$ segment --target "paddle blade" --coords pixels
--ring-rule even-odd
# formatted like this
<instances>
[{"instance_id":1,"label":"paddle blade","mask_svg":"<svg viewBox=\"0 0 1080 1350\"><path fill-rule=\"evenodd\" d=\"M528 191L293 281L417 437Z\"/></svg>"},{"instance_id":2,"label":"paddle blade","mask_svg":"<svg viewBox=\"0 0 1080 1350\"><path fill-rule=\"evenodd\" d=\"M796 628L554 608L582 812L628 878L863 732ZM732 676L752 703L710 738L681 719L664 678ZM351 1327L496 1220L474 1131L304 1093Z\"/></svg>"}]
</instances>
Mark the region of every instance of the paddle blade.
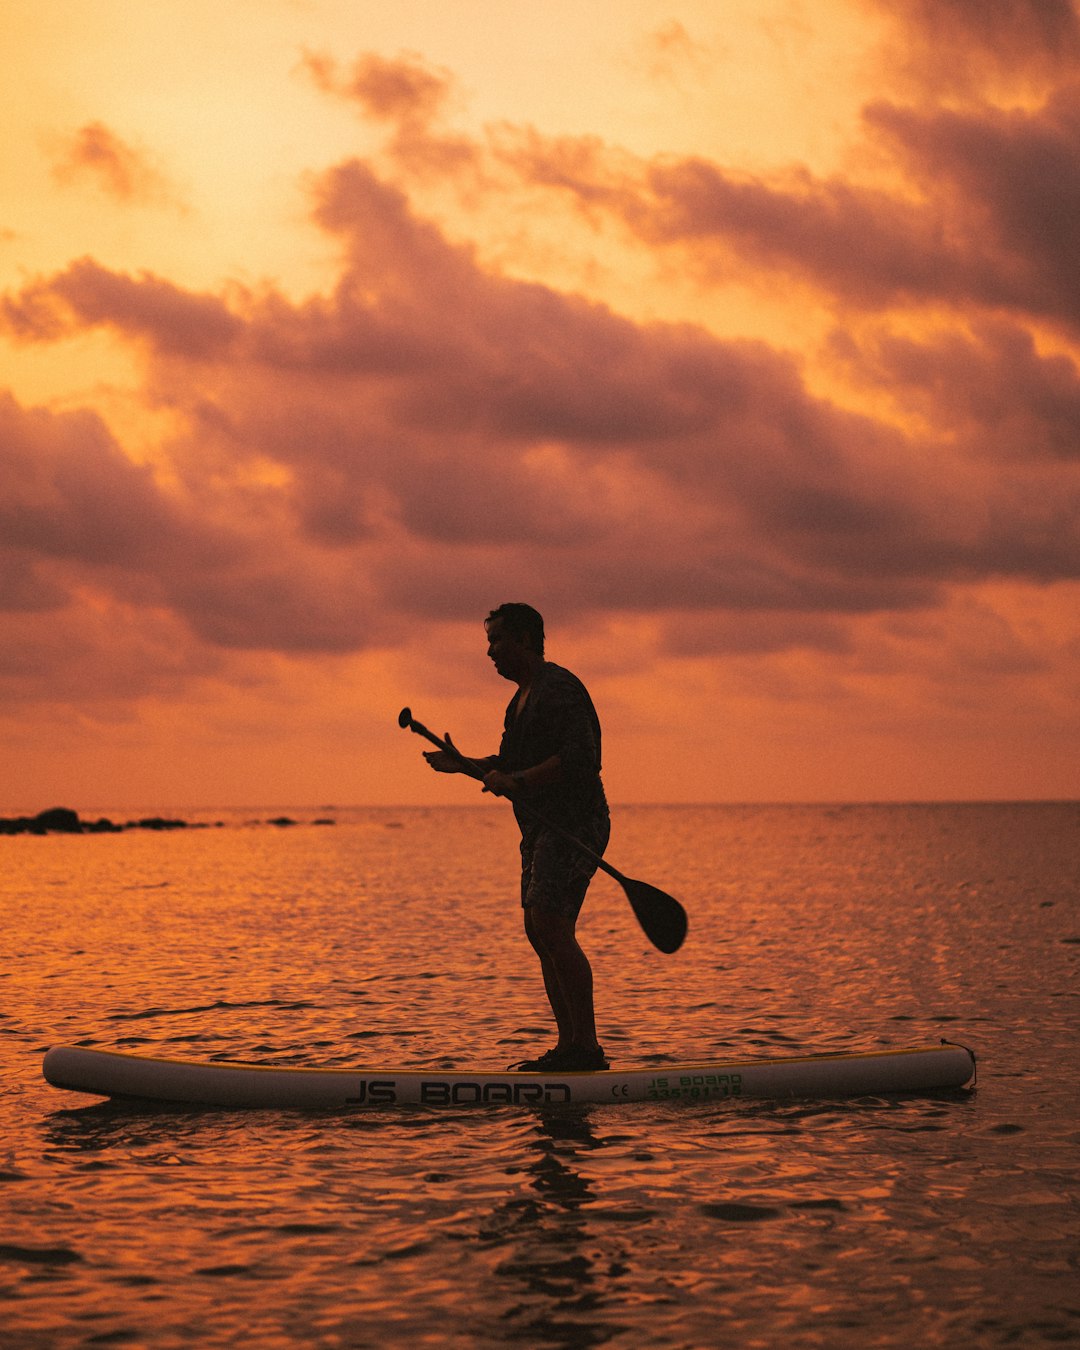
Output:
<instances>
[{"instance_id":1,"label":"paddle blade","mask_svg":"<svg viewBox=\"0 0 1080 1350\"><path fill-rule=\"evenodd\" d=\"M671 896L646 883L622 877L621 882L637 918L647 937L661 951L668 954L674 953L684 941L687 930L687 915L681 904Z\"/></svg>"}]
</instances>

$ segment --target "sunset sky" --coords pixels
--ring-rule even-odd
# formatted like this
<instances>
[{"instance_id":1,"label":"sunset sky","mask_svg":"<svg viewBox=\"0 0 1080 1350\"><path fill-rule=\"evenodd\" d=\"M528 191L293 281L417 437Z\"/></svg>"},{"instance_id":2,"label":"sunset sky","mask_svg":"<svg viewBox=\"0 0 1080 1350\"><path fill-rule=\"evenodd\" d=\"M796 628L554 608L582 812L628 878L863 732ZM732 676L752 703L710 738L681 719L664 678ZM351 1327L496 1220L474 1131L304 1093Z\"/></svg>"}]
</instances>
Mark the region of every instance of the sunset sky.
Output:
<instances>
[{"instance_id":1,"label":"sunset sky","mask_svg":"<svg viewBox=\"0 0 1080 1350\"><path fill-rule=\"evenodd\" d=\"M1080 16L1063 0L399 0L5 0L0 170L0 810L474 801L475 784L433 776L395 719L402 705L476 754L494 750L509 688L487 664L482 620L494 604L525 599L546 615L549 655L587 681L605 725L605 778L614 803L1080 797Z\"/></svg>"}]
</instances>

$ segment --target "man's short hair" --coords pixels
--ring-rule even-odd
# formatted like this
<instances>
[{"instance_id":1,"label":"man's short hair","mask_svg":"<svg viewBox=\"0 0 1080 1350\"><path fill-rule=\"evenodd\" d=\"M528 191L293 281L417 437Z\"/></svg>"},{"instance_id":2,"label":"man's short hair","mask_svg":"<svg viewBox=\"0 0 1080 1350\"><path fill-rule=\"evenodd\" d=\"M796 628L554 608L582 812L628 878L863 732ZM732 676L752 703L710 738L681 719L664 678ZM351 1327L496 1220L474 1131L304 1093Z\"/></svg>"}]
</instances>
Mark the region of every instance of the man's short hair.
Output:
<instances>
[{"instance_id":1,"label":"man's short hair","mask_svg":"<svg viewBox=\"0 0 1080 1350\"><path fill-rule=\"evenodd\" d=\"M543 657L545 639L543 618L537 610L525 603L506 603L493 610L485 621L486 628L496 621L501 621L508 632L525 643L539 655Z\"/></svg>"}]
</instances>

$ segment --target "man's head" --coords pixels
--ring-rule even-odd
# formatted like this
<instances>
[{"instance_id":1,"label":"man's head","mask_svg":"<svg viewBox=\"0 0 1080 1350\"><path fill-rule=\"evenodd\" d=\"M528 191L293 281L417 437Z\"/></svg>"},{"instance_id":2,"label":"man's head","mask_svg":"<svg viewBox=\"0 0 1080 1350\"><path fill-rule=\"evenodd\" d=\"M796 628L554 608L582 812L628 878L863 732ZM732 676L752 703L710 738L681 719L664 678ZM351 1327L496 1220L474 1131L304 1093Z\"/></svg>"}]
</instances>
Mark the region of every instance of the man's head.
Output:
<instances>
[{"instance_id":1,"label":"man's head","mask_svg":"<svg viewBox=\"0 0 1080 1350\"><path fill-rule=\"evenodd\" d=\"M544 657L544 621L539 612L529 605L522 603L506 603L493 610L484 623L490 636L493 626L498 625L498 631L517 640L538 656Z\"/></svg>"}]
</instances>

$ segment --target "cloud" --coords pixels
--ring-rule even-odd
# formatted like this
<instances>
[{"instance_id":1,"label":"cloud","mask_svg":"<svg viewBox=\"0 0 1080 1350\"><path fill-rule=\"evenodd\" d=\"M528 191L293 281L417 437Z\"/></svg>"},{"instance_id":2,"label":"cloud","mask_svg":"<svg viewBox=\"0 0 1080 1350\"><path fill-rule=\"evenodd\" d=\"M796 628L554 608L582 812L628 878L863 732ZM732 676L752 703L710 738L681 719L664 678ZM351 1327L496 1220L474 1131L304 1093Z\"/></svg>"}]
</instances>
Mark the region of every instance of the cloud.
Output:
<instances>
[{"instance_id":1,"label":"cloud","mask_svg":"<svg viewBox=\"0 0 1080 1350\"><path fill-rule=\"evenodd\" d=\"M890 392L897 406L924 419L957 449L970 458L1039 465L1080 459L1080 371L1070 355L1040 352L1030 331L1015 324L983 320L966 329L944 328L920 340L884 329L866 337L860 346L847 333L835 332L832 342L837 359L848 364L853 379Z\"/></svg>"},{"instance_id":2,"label":"cloud","mask_svg":"<svg viewBox=\"0 0 1080 1350\"><path fill-rule=\"evenodd\" d=\"M51 341L99 326L111 328L129 338L147 342L163 354L206 359L224 354L241 326L223 298L189 293L172 283L147 273L134 277L108 270L90 258L83 258L42 283L28 285L16 296L4 296L1 313L8 329L23 341Z\"/></svg>"},{"instance_id":3,"label":"cloud","mask_svg":"<svg viewBox=\"0 0 1080 1350\"><path fill-rule=\"evenodd\" d=\"M53 151L53 176L59 184L68 185L80 181L91 181L107 195L126 205L184 207L176 191L148 151L130 144L101 121L90 121L66 137L57 139Z\"/></svg>"},{"instance_id":4,"label":"cloud","mask_svg":"<svg viewBox=\"0 0 1080 1350\"><path fill-rule=\"evenodd\" d=\"M812 284L827 305L872 311L898 306L980 308L1054 321L1073 333L1080 331L1080 283L1075 265L1075 222L1080 205L1080 85L1057 91L1034 110L910 108L879 102L864 109L867 135L903 177L903 190L869 186L843 176L821 177L799 168L757 176L734 172L702 157L661 158L639 163L620 153L608 153L593 139L545 139L531 131L501 138L499 157L531 183L570 196L590 218L615 218L648 249L679 249L680 262L704 284L722 285L739 278L740 270Z\"/></svg>"},{"instance_id":5,"label":"cloud","mask_svg":"<svg viewBox=\"0 0 1080 1350\"><path fill-rule=\"evenodd\" d=\"M357 59L348 73L343 74L338 62L324 55L307 52L302 65L317 86L324 91L355 100L371 116L393 121L429 124L442 112L454 83L454 78L450 71L433 69L416 54L408 54L396 59L388 59L376 53L365 53Z\"/></svg>"},{"instance_id":6,"label":"cloud","mask_svg":"<svg viewBox=\"0 0 1080 1350\"><path fill-rule=\"evenodd\" d=\"M449 70L433 67L414 52L391 58L368 52L358 57L349 70L343 70L339 62L324 54L309 52L302 58L301 69L319 90L354 104L365 119L390 126L393 134L387 151L397 162L412 173L425 177L431 175L462 174L477 165L477 150L467 138L437 131L456 94L456 79Z\"/></svg>"},{"instance_id":7,"label":"cloud","mask_svg":"<svg viewBox=\"0 0 1080 1350\"><path fill-rule=\"evenodd\" d=\"M663 650L674 656L701 658L720 654L760 656L799 649L836 655L852 651L851 625L842 618L822 613L809 614L780 610L770 611L711 614L684 613L665 618L662 642Z\"/></svg>"},{"instance_id":8,"label":"cloud","mask_svg":"<svg viewBox=\"0 0 1080 1350\"><path fill-rule=\"evenodd\" d=\"M638 157L597 137L553 137L507 123L467 138L448 129L458 92L452 75L415 57L364 55L347 67L321 55L304 58L308 78L388 134L372 160L347 159L311 177L311 222L338 245L339 275L328 289L296 301L272 285L195 292L168 278L81 258L2 297L0 317L14 340L48 344L102 328L141 355L146 403L170 413L171 434L152 449L157 471L134 464L98 415L0 405L0 598L19 645L74 680L50 633L61 633L105 688L110 662L89 657L96 641L124 652L120 686L174 687L251 653L351 653L404 641L412 621L472 620L498 599L524 596L584 627L657 615L662 648L675 656L808 654L868 661L858 636L874 624L876 649L893 650L884 620L924 625L953 592L1010 580L1048 585L1080 579L1080 380L1073 358L1047 343L1080 324L1080 296L1070 242L1078 214L1080 138L1077 91L1065 85L1006 110L981 101L877 101L863 112L862 133L887 172L874 183L796 168L741 174L708 157ZM597 301L506 272L417 206L436 179L466 203L517 220L524 202L621 235L656 267L677 263L708 292L742 277L798 286L838 322L820 361L874 413L842 408L809 382L798 360L762 342L719 338L698 325L637 321ZM138 200L140 157L97 123L68 146L68 174L94 173L115 196ZM1053 74L1051 43L1030 33L1026 6L992 4L973 47L996 63L1019 22L1024 68ZM976 12L968 5L905 4L894 17L909 32L929 31L936 17L959 44ZM652 35L651 55L668 63L704 60L705 51L674 23ZM1042 16L1071 42L1068 16L1051 5ZM997 629L982 618L971 626L989 650Z\"/></svg>"},{"instance_id":9,"label":"cloud","mask_svg":"<svg viewBox=\"0 0 1080 1350\"><path fill-rule=\"evenodd\" d=\"M0 296L0 319L11 341L46 346L100 331L133 354L139 396L155 414L133 456L137 416L0 400L0 697L25 726L124 718L149 701L181 745L233 720L280 754L282 727L333 726L333 733L292 742L331 756L369 715L394 730L378 703L398 683L451 703L450 723L483 728L479 617L500 600L528 598L546 612L561 655L589 677L617 725L655 725L659 759L682 733L668 706L678 686L687 720L732 699L747 743L783 722L815 768L790 790L817 791L819 746L902 725L943 765L960 735L986 735L1000 697L1052 728L1067 726L1075 694L1075 597L1080 579L1080 380L1072 337L1077 309L1063 221L1072 218L1076 105L1065 87L1000 108L968 97L874 102L860 124L875 177L787 168L745 173L706 156L640 158L598 136L562 138L506 124L458 137L450 124L458 92L450 76L413 58L363 58L347 66L309 57L309 75L387 137L370 159L344 158L307 178L312 223L339 262L330 283L300 298L276 285L204 287L91 256L64 263ZM644 278L678 268L684 295L698 287L702 314L720 313L731 281L786 294L829 339L798 357L768 342L718 336L699 324L646 321L551 280L528 250L534 226L563 249L630 260ZM705 55L674 27L656 36L655 55L683 64ZM684 791L715 792L710 769Z\"/></svg>"},{"instance_id":10,"label":"cloud","mask_svg":"<svg viewBox=\"0 0 1080 1350\"><path fill-rule=\"evenodd\" d=\"M1049 663L1049 657L1043 654L1001 614L975 599L964 598L933 614L914 616L891 616L882 627L891 642L878 652L891 652L891 669L901 671L910 663L912 652L918 651L921 668L943 686L954 682L957 669L965 672L966 681L975 682L1006 676L1022 676L1041 672Z\"/></svg>"},{"instance_id":11,"label":"cloud","mask_svg":"<svg viewBox=\"0 0 1080 1350\"><path fill-rule=\"evenodd\" d=\"M67 595L63 588L44 575L38 559L18 547L5 544L0 550L0 613L37 613L58 608L65 602Z\"/></svg>"},{"instance_id":12,"label":"cloud","mask_svg":"<svg viewBox=\"0 0 1080 1350\"><path fill-rule=\"evenodd\" d=\"M678 89L689 71L697 79L707 78L709 73L709 52L707 46L693 38L683 23L676 19L671 19L649 32L640 44L641 54L640 62L649 78L669 82Z\"/></svg>"},{"instance_id":13,"label":"cloud","mask_svg":"<svg viewBox=\"0 0 1080 1350\"><path fill-rule=\"evenodd\" d=\"M97 416L87 411L57 414L44 409L24 409L7 395L0 398L0 525L5 543L0 560L0 601L12 614L50 616L79 601L117 613L140 610L153 624L164 614L185 631L188 644L232 649L355 650L366 645L366 586L357 564L296 541L279 509L267 509L259 494L230 483L206 484L198 497L161 485L150 468L132 463Z\"/></svg>"},{"instance_id":14,"label":"cloud","mask_svg":"<svg viewBox=\"0 0 1080 1350\"><path fill-rule=\"evenodd\" d=\"M115 598L164 609L210 649L349 652L386 639L411 615L467 618L491 602L492 589L532 596L570 617L679 611L718 614L717 643L769 646L785 623L790 645L842 645L844 616L910 611L932 604L946 586L1010 575L1047 581L1080 576L1077 487L1047 477L951 454L956 419L921 436L840 408L809 391L794 360L759 343L721 339L690 325L633 322L596 303L494 272L412 210L404 193L355 160L325 173L315 198L315 220L343 243L344 270L332 291L297 303L274 291L199 295L147 274L121 275L87 260L6 298L12 329L37 341L103 324L144 351L154 400L167 403L186 430L161 447L170 467L163 481L129 463L97 419L10 411L13 495L6 516L28 558L60 560ZM978 403L982 380L1016 360L1017 333L1003 327L938 350L938 372L967 387L966 422L993 421L995 408ZM861 376L898 382L903 369L938 418L950 397L930 379L936 352L881 339L875 350L853 349ZM1076 373L1027 351L1028 390L1058 391L1045 416L1046 466L1061 462ZM11 593L32 597L24 570ZM758 616L740 632L731 615Z\"/></svg>"},{"instance_id":15,"label":"cloud","mask_svg":"<svg viewBox=\"0 0 1080 1350\"><path fill-rule=\"evenodd\" d=\"M916 88L942 95L953 92L979 96L989 80L1007 88L1074 75L1080 54L1080 19L1072 0L888 0L865 0L865 7L886 18L897 34L888 48L888 65L893 72L898 64Z\"/></svg>"},{"instance_id":16,"label":"cloud","mask_svg":"<svg viewBox=\"0 0 1080 1350\"><path fill-rule=\"evenodd\" d=\"M122 704L152 695L171 696L222 668L222 654L196 640L169 586L178 575L197 573L221 575L233 552L228 541L189 516L159 488L149 470L131 463L97 414L87 410L63 413L21 407L10 395L0 394L0 665L0 695L7 707L58 700L85 707Z\"/></svg>"},{"instance_id":17,"label":"cloud","mask_svg":"<svg viewBox=\"0 0 1080 1350\"><path fill-rule=\"evenodd\" d=\"M1080 285L1076 265L1076 221L1080 206L1080 82L1057 91L1034 112L983 108L975 112L944 110L923 111L878 104L866 109L867 124L895 145L911 177L927 193L947 194L957 233L968 248L982 254L983 283L961 291L980 304L999 305L1066 322L1074 333L1080 328Z\"/></svg>"},{"instance_id":18,"label":"cloud","mask_svg":"<svg viewBox=\"0 0 1080 1350\"><path fill-rule=\"evenodd\" d=\"M226 652L193 640L187 626L168 610L122 603L104 593L83 588L73 592L69 601L48 613L8 612L0 614L3 638L0 648L0 699L9 711L49 704L55 711L64 704L105 720L128 720L134 706L149 699L182 698L202 681L224 676L229 670Z\"/></svg>"},{"instance_id":19,"label":"cloud","mask_svg":"<svg viewBox=\"0 0 1080 1350\"><path fill-rule=\"evenodd\" d=\"M192 542L188 537L178 543L178 520L155 485L149 470L131 463L98 416L89 410L55 415L42 409L24 410L9 395L0 395L0 454L3 466L0 524L8 550L22 550L39 559L81 563L89 568L113 566L137 572L173 545L190 554Z\"/></svg>"},{"instance_id":20,"label":"cloud","mask_svg":"<svg viewBox=\"0 0 1080 1350\"><path fill-rule=\"evenodd\" d=\"M1023 98L1000 105L984 95L938 102L921 86L910 104L881 97L864 107L856 164L875 164L874 177L845 171L820 176L799 165L742 173L704 156L659 155L646 160L595 135L547 136L532 126L493 125L471 139L448 134L444 122L457 91L451 73L426 66L418 57L360 57L349 76L329 62L312 63L318 82L391 130L379 160L402 187L424 185L434 173L457 186L466 210L498 195L504 211L549 215L567 207L598 232L615 223L656 262L664 257L707 289L750 279L753 284L781 286L791 278L815 288L817 301L839 310L971 308L1054 322L1073 335L1080 324L1080 286L1073 260L1073 226L1080 203L1080 85L1076 80L1080 22L1069 4L991 0L989 4L944 0L914 0L888 10L889 19L911 40L939 43L951 70L958 70L962 53L981 59L996 55L1013 70L1046 64L1046 80ZM655 50L685 59L699 50L677 22L651 36Z\"/></svg>"}]
</instances>

